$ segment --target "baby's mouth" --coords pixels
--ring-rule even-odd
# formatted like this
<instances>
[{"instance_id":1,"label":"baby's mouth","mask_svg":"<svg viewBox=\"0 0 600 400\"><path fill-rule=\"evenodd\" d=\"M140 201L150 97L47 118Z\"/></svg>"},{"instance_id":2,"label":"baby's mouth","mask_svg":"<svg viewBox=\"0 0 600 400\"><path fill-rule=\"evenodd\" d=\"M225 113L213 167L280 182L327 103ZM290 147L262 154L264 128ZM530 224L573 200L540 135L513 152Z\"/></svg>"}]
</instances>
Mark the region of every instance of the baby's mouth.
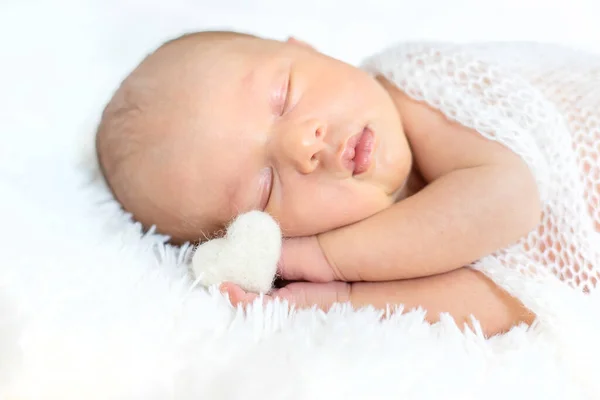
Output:
<instances>
[{"instance_id":1,"label":"baby's mouth","mask_svg":"<svg viewBox=\"0 0 600 400\"><path fill-rule=\"evenodd\" d=\"M342 157L345 165L348 169L352 171L353 176L359 175L367 171L371 164L375 141L373 131L367 127L365 127L362 132L351 137L348 141Z\"/></svg>"}]
</instances>

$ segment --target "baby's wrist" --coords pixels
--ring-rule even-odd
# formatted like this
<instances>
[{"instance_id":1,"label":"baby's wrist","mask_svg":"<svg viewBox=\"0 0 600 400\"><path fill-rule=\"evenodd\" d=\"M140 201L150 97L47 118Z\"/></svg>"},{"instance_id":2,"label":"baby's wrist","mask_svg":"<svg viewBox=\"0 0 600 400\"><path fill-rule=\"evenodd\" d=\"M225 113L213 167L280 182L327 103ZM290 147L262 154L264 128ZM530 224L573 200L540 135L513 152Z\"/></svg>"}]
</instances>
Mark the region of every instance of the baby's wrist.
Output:
<instances>
[{"instance_id":1,"label":"baby's wrist","mask_svg":"<svg viewBox=\"0 0 600 400\"><path fill-rule=\"evenodd\" d=\"M335 275L322 251L316 236L308 236L304 237L291 238L284 240L281 257L278 268L281 277L288 280L304 280L314 282L327 282L337 280Z\"/></svg>"},{"instance_id":2,"label":"baby's wrist","mask_svg":"<svg viewBox=\"0 0 600 400\"><path fill-rule=\"evenodd\" d=\"M314 240L315 244L318 248L318 252L320 255L322 260L321 262L326 266L327 270L331 271L332 276L332 280L343 281L347 281L347 279L341 274L339 269L333 260L331 252L330 246L327 245L326 234L319 234L314 236Z\"/></svg>"}]
</instances>

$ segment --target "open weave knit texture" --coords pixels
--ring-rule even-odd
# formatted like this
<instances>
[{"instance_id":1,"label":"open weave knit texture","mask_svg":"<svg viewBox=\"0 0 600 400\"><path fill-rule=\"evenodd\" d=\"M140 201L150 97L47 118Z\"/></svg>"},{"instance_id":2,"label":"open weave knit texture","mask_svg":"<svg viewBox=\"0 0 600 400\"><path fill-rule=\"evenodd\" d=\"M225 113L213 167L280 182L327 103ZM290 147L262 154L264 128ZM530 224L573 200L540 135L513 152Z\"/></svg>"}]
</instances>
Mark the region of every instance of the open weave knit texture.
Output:
<instances>
[{"instance_id":1,"label":"open weave knit texture","mask_svg":"<svg viewBox=\"0 0 600 400\"><path fill-rule=\"evenodd\" d=\"M587 293L595 289L600 279L600 235L596 229L600 224L600 56L548 44L519 43L460 45L437 43L410 43L393 47L367 61L364 67L375 74L383 74L414 99L427 102L451 119L475 130L487 138L505 145L523 158L535 175L543 207L543 214L539 226L518 243L477 262L474 267L487 274L520 299L540 316L548 315L547 300L558 300L553 280L558 279L578 291ZM524 282L516 288L508 278Z\"/></svg>"}]
</instances>

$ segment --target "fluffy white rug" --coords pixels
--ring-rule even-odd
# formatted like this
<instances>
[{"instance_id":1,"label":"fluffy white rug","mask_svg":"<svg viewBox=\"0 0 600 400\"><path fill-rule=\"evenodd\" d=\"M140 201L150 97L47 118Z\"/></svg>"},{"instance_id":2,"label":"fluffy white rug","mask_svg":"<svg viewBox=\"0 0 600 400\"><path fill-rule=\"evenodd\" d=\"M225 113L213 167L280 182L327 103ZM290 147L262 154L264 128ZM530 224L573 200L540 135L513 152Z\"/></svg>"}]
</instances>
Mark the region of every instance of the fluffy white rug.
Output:
<instances>
[{"instance_id":1,"label":"fluffy white rug","mask_svg":"<svg viewBox=\"0 0 600 400\"><path fill-rule=\"evenodd\" d=\"M433 327L423 322L423 312L415 311L380 322L380 313L369 309L355 311L341 306L327 314L314 310L290 313L283 303L252 309L248 315L232 308L220 294L193 288L185 263L190 250L165 246L163 237L145 234L122 213L95 176L90 158L90 137L99 108L122 73L141 53L106 52L106 31L124 32L126 18L105 3L64 2L57 12L56 4L7 2L2 11L2 93L0 114L0 251L0 400L45 399L308 399L507 399L592 399L600 397L594 378L598 352L589 348L600 332L583 310L573 310L572 340L550 332L542 326L518 327L506 335L485 340L478 331L462 333L447 317ZM175 30L136 30L140 44L142 33L149 33L148 43ZM124 9L148 10L130 1ZM194 7L179 1L180 9Z\"/></svg>"}]
</instances>

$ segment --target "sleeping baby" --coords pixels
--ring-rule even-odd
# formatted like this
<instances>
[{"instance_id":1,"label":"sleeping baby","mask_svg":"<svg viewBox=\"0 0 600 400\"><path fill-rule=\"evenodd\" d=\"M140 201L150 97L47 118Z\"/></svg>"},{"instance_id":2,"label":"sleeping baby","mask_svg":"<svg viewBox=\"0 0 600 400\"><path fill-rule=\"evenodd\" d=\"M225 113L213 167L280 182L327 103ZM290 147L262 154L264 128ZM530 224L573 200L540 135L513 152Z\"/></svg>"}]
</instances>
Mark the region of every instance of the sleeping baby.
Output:
<instances>
[{"instance_id":1,"label":"sleeping baby","mask_svg":"<svg viewBox=\"0 0 600 400\"><path fill-rule=\"evenodd\" d=\"M600 169L600 63L595 56L548 45L520 44L453 45L448 43L412 43L397 45L364 61L360 69L327 56L295 38L282 42L234 32L199 32L169 41L152 53L123 81L104 111L97 133L97 152L104 179L121 205L146 227L154 226L177 243L218 238L237 215L253 210L265 211L277 221L285 237L277 274L290 283L266 295L285 299L298 308L316 306L326 310L336 303L351 303L354 307L371 306L382 309L396 305L424 308L431 323L446 311L460 324L470 322L473 315L488 335L504 332L517 324L534 321L539 289L555 283L586 294L598 285ZM234 305L252 303L258 295L229 282L220 286Z\"/></svg>"}]
</instances>

